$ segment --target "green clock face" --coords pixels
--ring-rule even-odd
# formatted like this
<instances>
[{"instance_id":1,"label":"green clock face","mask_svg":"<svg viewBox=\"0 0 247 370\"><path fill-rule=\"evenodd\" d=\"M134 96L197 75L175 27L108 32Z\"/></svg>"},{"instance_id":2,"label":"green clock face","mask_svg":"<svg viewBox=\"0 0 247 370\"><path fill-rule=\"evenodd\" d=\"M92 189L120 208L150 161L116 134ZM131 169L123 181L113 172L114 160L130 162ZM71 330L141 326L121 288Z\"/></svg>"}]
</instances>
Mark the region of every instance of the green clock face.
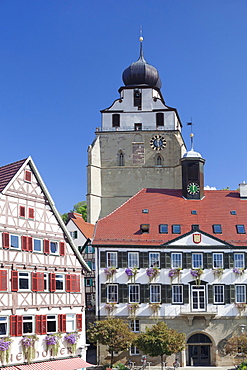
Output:
<instances>
[{"instance_id":1,"label":"green clock face","mask_svg":"<svg viewBox=\"0 0 247 370\"><path fill-rule=\"evenodd\" d=\"M155 135L150 141L150 145L153 150L159 151L164 149L166 145L166 141L164 137L160 135Z\"/></svg>"},{"instance_id":2,"label":"green clock face","mask_svg":"<svg viewBox=\"0 0 247 370\"><path fill-rule=\"evenodd\" d=\"M198 184L196 183L189 183L187 187L187 190L189 194L193 195L199 192L200 188Z\"/></svg>"}]
</instances>

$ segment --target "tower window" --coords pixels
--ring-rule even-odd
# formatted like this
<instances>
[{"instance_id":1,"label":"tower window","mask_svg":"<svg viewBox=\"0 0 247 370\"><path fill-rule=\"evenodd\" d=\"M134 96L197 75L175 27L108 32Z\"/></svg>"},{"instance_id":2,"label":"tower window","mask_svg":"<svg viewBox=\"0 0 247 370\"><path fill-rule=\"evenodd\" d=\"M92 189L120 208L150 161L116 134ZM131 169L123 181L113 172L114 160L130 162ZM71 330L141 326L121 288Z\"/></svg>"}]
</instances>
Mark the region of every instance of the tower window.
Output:
<instances>
[{"instance_id":1,"label":"tower window","mask_svg":"<svg viewBox=\"0 0 247 370\"><path fill-rule=\"evenodd\" d=\"M140 111L141 107L141 92L137 89L135 89L134 92L134 105L136 108L137 106Z\"/></svg>"},{"instance_id":2,"label":"tower window","mask_svg":"<svg viewBox=\"0 0 247 370\"><path fill-rule=\"evenodd\" d=\"M118 155L118 166L124 166L124 156L123 152L119 152Z\"/></svg>"},{"instance_id":3,"label":"tower window","mask_svg":"<svg viewBox=\"0 0 247 370\"><path fill-rule=\"evenodd\" d=\"M142 123L135 123L135 131L139 131L142 130Z\"/></svg>"},{"instance_id":4,"label":"tower window","mask_svg":"<svg viewBox=\"0 0 247 370\"><path fill-rule=\"evenodd\" d=\"M188 177L191 181L193 180L197 180L198 176L198 163L192 163L188 165Z\"/></svg>"},{"instance_id":5,"label":"tower window","mask_svg":"<svg viewBox=\"0 0 247 370\"><path fill-rule=\"evenodd\" d=\"M156 166L162 166L162 158L159 154L156 158Z\"/></svg>"},{"instance_id":6,"label":"tower window","mask_svg":"<svg viewBox=\"0 0 247 370\"><path fill-rule=\"evenodd\" d=\"M157 113L156 116L156 124L157 128L159 126L164 126L164 113Z\"/></svg>"},{"instance_id":7,"label":"tower window","mask_svg":"<svg viewBox=\"0 0 247 370\"><path fill-rule=\"evenodd\" d=\"M112 127L120 127L120 114L113 114L112 117Z\"/></svg>"}]
</instances>

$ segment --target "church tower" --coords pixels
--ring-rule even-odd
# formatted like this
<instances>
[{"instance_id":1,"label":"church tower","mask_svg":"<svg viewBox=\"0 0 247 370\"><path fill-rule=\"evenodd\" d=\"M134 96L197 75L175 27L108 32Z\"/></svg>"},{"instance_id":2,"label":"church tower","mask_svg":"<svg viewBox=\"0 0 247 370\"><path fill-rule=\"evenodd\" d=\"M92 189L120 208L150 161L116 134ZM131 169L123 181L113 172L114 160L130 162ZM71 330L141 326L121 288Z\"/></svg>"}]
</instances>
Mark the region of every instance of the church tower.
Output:
<instances>
[{"instance_id":1,"label":"church tower","mask_svg":"<svg viewBox=\"0 0 247 370\"><path fill-rule=\"evenodd\" d=\"M119 89L120 97L108 108L102 110L102 126L96 130L96 137L93 143L88 147L88 187L87 191L88 217L88 222L93 223L110 213L143 188L163 188L182 189L181 166L180 160L186 150L184 141L181 132L182 125L177 110L166 105L161 92L161 82L157 68L147 63L144 57L142 45L143 38L140 37L140 55L138 60L125 69L122 76L124 85Z\"/></svg>"}]
</instances>

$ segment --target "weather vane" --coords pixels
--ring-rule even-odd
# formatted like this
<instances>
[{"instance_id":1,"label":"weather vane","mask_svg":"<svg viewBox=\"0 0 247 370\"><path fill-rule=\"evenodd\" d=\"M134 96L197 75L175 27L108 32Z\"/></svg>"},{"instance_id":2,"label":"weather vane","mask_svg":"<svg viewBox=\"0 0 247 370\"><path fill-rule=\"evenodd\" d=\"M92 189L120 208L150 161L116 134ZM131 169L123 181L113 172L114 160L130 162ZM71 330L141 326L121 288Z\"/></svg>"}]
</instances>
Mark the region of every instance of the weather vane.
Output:
<instances>
[{"instance_id":1,"label":"weather vane","mask_svg":"<svg viewBox=\"0 0 247 370\"><path fill-rule=\"evenodd\" d=\"M191 131L190 135L191 141L191 150L194 150L194 139L193 141L194 136L193 132L193 128L192 117L190 122L187 122L187 125L190 126L191 126Z\"/></svg>"}]
</instances>

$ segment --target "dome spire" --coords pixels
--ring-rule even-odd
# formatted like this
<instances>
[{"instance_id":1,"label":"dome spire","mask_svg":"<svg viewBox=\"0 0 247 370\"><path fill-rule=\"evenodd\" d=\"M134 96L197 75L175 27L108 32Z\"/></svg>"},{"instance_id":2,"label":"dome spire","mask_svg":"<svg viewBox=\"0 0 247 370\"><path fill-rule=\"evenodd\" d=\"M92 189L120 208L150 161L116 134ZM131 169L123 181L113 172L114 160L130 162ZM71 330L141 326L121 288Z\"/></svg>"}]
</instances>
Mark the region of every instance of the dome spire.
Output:
<instances>
[{"instance_id":1,"label":"dome spire","mask_svg":"<svg viewBox=\"0 0 247 370\"><path fill-rule=\"evenodd\" d=\"M140 26L140 35L139 39L140 43L140 53L139 60L145 61L144 56L142 43L144 39L142 35L142 26Z\"/></svg>"}]
</instances>

